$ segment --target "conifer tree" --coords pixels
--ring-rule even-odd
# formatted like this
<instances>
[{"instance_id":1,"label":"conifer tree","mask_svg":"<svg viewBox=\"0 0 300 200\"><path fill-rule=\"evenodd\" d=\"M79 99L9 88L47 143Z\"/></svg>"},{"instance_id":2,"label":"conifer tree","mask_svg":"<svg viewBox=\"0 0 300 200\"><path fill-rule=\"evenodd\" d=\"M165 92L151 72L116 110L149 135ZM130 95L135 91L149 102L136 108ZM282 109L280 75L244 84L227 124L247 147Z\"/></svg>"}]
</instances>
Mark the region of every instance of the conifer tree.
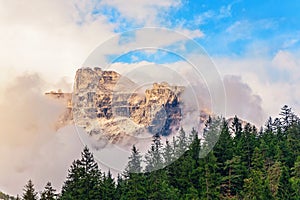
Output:
<instances>
[{"instance_id":1,"label":"conifer tree","mask_svg":"<svg viewBox=\"0 0 300 200\"><path fill-rule=\"evenodd\" d=\"M30 179L27 184L25 186L23 190L24 192L22 196L23 199L26 200L36 200L38 199L37 194L37 192L35 192L34 185Z\"/></svg>"},{"instance_id":2,"label":"conifer tree","mask_svg":"<svg viewBox=\"0 0 300 200\"><path fill-rule=\"evenodd\" d=\"M142 156L141 156L139 151L138 150L135 146L133 146L131 155L129 158L128 164L125 170L125 175L123 175L127 178L126 181L125 194L122 196L126 199L134 199L132 200L139 199L143 199L147 196L144 195L146 194L145 187L145 181L144 174L140 173L142 172L142 165L141 167L142 160Z\"/></svg>"},{"instance_id":3,"label":"conifer tree","mask_svg":"<svg viewBox=\"0 0 300 200\"><path fill-rule=\"evenodd\" d=\"M184 131L182 127L179 132L179 134L176 139L176 150L175 157L177 158L179 157L187 150L188 146L188 142L185 131Z\"/></svg>"},{"instance_id":4,"label":"conifer tree","mask_svg":"<svg viewBox=\"0 0 300 200\"><path fill-rule=\"evenodd\" d=\"M214 152L209 152L205 158L201 159L200 164L198 168L198 173L200 174L199 181L199 187L200 185L199 191L199 195L200 199L219 199L220 197L220 176L217 171L217 160L213 153Z\"/></svg>"},{"instance_id":5,"label":"conifer tree","mask_svg":"<svg viewBox=\"0 0 300 200\"><path fill-rule=\"evenodd\" d=\"M279 185L279 182L281 174L281 163L277 161L270 167L269 168L267 174L267 178L269 186L270 191L273 198L275 198L277 194Z\"/></svg>"},{"instance_id":6,"label":"conifer tree","mask_svg":"<svg viewBox=\"0 0 300 200\"><path fill-rule=\"evenodd\" d=\"M174 150L168 139L166 139L166 141L165 146L163 150L164 166L166 166L172 163L175 159Z\"/></svg>"},{"instance_id":7,"label":"conifer tree","mask_svg":"<svg viewBox=\"0 0 300 200\"><path fill-rule=\"evenodd\" d=\"M125 170L125 175L127 176L131 173L141 173L142 171L142 165L141 167L142 160L142 156L141 156L139 151L138 150L135 146L134 144L131 151L131 157L130 155L129 160L127 166Z\"/></svg>"},{"instance_id":8,"label":"conifer tree","mask_svg":"<svg viewBox=\"0 0 300 200\"><path fill-rule=\"evenodd\" d=\"M226 172L226 176L223 176L222 178L221 191L224 197L235 197L239 195L242 190L243 184L245 167L241 162L241 157L239 156L232 156L234 157L230 160L226 160L224 169Z\"/></svg>"},{"instance_id":9,"label":"conifer tree","mask_svg":"<svg viewBox=\"0 0 300 200\"><path fill-rule=\"evenodd\" d=\"M294 192L290 181L290 175L287 167L285 166L284 165L281 169L281 174L279 182L278 192L276 196L277 196L278 199L284 199L286 200L291 199L291 194L295 193Z\"/></svg>"},{"instance_id":10,"label":"conifer tree","mask_svg":"<svg viewBox=\"0 0 300 200\"><path fill-rule=\"evenodd\" d=\"M109 170L106 176L104 172L103 179L102 194L102 198L100 199L107 200L115 199L116 193L115 183L111 173L110 170Z\"/></svg>"},{"instance_id":11,"label":"conifer tree","mask_svg":"<svg viewBox=\"0 0 300 200\"><path fill-rule=\"evenodd\" d=\"M47 182L47 183L44 190L41 194L41 200L55 200L57 198L57 194L55 193L56 191L52 186L50 182Z\"/></svg>"},{"instance_id":12,"label":"conifer tree","mask_svg":"<svg viewBox=\"0 0 300 200\"><path fill-rule=\"evenodd\" d=\"M300 156L298 156L293 168L292 169L292 174L291 172L292 177L291 177L290 181L292 185L292 187L295 193L294 194L294 199L300 199Z\"/></svg>"},{"instance_id":13,"label":"conifer tree","mask_svg":"<svg viewBox=\"0 0 300 200\"><path fill-rule=\"evenodd\" d=\"M161 139L160 135L158 133L154 135L153 136L151 147L147 152L147 153L145 156L146 167L145 170L146 172L150 172L161 168L163 167L163 165L162 148Z\"/></svg>"},{"instance_id":14,"label":"conifer tree","mask_svg":"<svg viewBox=\"0 0 300 200\"><path fill-rule=\"evenodd\" d=\"M98 170L98 165L95 161L93 155L86 146L81 154L81 160L75 160L70 167L67 179L63 185L61 199L80 199L84 200L101 198L101 173L99 169Z\"/></svg>"},{"instance_id":15,"label":"conifer tree","mask_svg":"<svg viewBox=\"0 0 300 200\"><path fill-rule=\"evenodd\" d=\"M228 124L224 118L222 124L223 122L221 133L219 139L216 144L214 148L214 153L217 159L218 168L218 172L223 176L227 175L226 174L225 170L224 172L225 163L227 160L231 160L233 156L234 151L233 150L233 139L230 134L228 126Z\"/></svg>"}]
</instances>

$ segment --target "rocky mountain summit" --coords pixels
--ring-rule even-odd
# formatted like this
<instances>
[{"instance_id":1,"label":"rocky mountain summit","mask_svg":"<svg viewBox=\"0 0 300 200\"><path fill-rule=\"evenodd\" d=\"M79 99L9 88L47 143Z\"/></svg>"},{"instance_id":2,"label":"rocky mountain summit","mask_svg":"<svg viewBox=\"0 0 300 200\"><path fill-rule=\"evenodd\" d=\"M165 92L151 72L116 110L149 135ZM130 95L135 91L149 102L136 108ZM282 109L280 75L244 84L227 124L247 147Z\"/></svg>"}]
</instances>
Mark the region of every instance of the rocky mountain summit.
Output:
<instances>
[{"instance_id":1,"label":"rocky mountain summit","mask_svg":"<svg viewBox=\"0 0 300 200\"><path fill-rule=\"evenodd\" d=\"M74 82L73 93L65 93L61 91L45 93L46 95L61 102L66 108L55 125L55 130L69 124L74 124L85 129L88 134L98 140L115 143L126 142L126 139L131 141L143 136L156 133L166 136L179 130L182 125L184 117L188 114L184 109L184 103L182 97L185 88L181 86L177 86L171 85L165 82L159 83L154 83L151 85L138 85L131 80L114 71L104 71L99 68L82 68L77 70ZM209 115L214 115L207 109L200 110L197 119L199 124L192 124L198 126L199 130L205 126L204 125ZM228 125L232 124L233 118L228 118ZM244 127L247 122L241 121ZM193 123L197 122L193 119Z\"/></svg>"},{"instance_id":2,"label":"rocky mountain summit","mask_svg":"<svg viewBox=\"0 0 300 200\"><path fill-rule=\"evenodd\" d=\"M46 95L63 103L66 108L56 123L55 130L69 124L74 124L82 128L97 141L101 140L102 144L111 143L117 143L129 141L133 142L138 138L149 137L149 134L159 133L160 135L167 136L178 131L180 127L183 127L185 123L190 123L194 127L198 125L198 130L202 130L208 117L215 115L208 110L204 108L195 112L197 114L194 119L184 117L189 115L184 103L183 94L185 87L172 85L165 82L157 83L153 83L150 85L138 85L126 77L114 71L105 71L98 68L82 68L77 70L74 82L73 93L63 93L62 91L45 93ZM228 118L228 125L232 124L233 118ZM241 121L244 127L246 122Z\"/></svg>"},{"instance_id":3,"label":"rocky mountain summit","mask_svg":"<svg viewBox=\"0 0 300 200\"><path fill-rule=\"evenodd\" d=\"M144 86L145 90L141 92L141 87L130 80L114 71L103 71L99 68L80 68L76 73L74 84L72 102L73 116L75 124L83 128L91 135L97 139L103 139L103 135L107 139L114 142L118 141L124 137L130 137L139 135L146 132L154 133L158 133L162 135L168 135L174 130L178 130L180 126L180 121L182 118L181 105L182 107L180 96L184 89L182 86L172 86L165 82L159 83L155 83L151 86Z\"/></svg>"}]
</instances>

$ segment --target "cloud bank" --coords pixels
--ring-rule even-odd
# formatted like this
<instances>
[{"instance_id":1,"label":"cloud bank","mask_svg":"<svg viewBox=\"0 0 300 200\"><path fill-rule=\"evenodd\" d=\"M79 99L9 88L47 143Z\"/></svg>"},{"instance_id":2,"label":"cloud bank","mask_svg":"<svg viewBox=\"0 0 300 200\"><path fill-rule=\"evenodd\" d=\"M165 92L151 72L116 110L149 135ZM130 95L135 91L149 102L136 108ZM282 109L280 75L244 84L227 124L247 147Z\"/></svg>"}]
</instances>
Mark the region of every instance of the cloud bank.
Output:
<instances>
[{"instance_id":1,"label":"cloud bank","mask_svg":"<svg viewBox=\"0 0 300 200\"><path fill-rule=\"evenodd\" d=\"M44 96L44 90L46 83L42 80L38 74L24 74L13 79L11 83L6 85L6 88L0 92L2 99L0 103L0 125L1 129L0 134L0 164L1 168L0 173L0 189L12 194L21 194L23 187L28 180L32 179L35 184L38 191L42 190L47 181L51 181L56 188L60 189L62 183L67 174L67 171L73 159L77 158L81 154L82 146L73 126L66 127L56 132L54 130L54 123L58 117L64 110L63 106L52 100Z\"/></svg>"}]
</instances>

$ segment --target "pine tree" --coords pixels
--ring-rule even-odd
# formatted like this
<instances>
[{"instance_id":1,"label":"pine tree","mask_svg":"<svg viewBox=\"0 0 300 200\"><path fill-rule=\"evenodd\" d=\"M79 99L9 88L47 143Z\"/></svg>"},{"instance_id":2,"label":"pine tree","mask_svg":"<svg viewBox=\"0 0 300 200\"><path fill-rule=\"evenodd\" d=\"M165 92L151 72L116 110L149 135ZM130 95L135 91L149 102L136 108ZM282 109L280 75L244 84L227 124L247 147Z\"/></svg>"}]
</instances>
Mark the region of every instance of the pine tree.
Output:
<instances>
[{"instance_id":1,"label":"pine tree","mask_svg":"<svg viewBox=\"0 0 300 200\"><path fill-rule=\"evenodd\" d=\"M226 176L223 176L222 178L221 191L224 197L230 197L230 198L234 197L239 196L241 191L242 191L244 177L245 167L241 162L241 157L239 156L232 156L234 157L230 160L226 160L224 169L226 172Z\"/></svg>"},{"instance_id":2,"label":"pine tree","mask_svg":"<svg viewBox=\"0 0 300 200\"><path fill-rule=\"evenodd\" d=\"M292 174L291 172L292 177L291 177L290 181L292 185L293 190L295 191L294 195L294 199L300 199L300 156L298 156L293 168L292 169Z\"/></svg>"},{"instance_id":3,"label":"pine tree","mask_svg":"<svg viewBox=\"0 0 300 200\"><path fill-rule=\"evenodd\" d=\"M281 116L280 120L282 129L284 130L282 131L286 131L291 124L292 124L293 114L291 108L290 108L286 105L284 105L281 109L281 111L279 115Z\"/></svg>"},{"instance_id":4,"label":"pine tree","mask_svg":"<svg viewBox=\"0 0 300 200\"><path fill-rule=\"evenodd\" d=\"M281 172L281 163L279 162L275 162L268 170L267 174L267 178L270 190L272 197L276 197L278 191L279 183Z\"/></svg>"},{"instance_id":5,"label":"pine tree","mask_svg":"<svg viewBox=\"0 0 300 200\"><path fill-rule=\"evenodd\" d=\"M233 156L233 139L230 134L228 126L228 123L223 118L223 123L221 133L219 139L214 148L214 153L217 159L218 168L218 172L223 176L227 175L226 174L225 170L224 172L225 163L227 160L231 160Z\"/></svg>"},{"instance_id":6,"label":"pine tree","mask_svg":"<svg viewBox=\"0 0 300 200\"><path fill-rule=\"evenodd\" d=\"M141 167L142 160L142 156L141 156L139 151L138 150L135 146L134 144L131 151L132 152L130 158L129 156L129 160L127 166L125 170L125 176L127 176L131 173L141 173L142 171L142 165Z\"/></svg>"},{"instance_id":7,"label":"pine tree","mask_svg":"<svg viewBox=\"0 0 300 200\"><path fill-rule=\"evenodd\" d=\"M142 172L141 162L142 164L142 157L139 152L137 148L133 146L131 155L128 162L124 175L126 178L126 186L124 189L126 190L124 195L122 196L126 199L144 199L146 191L145 190L145 184L144 175L140 172Z\"/></svg>"},{"instance_id":8,"label":"pine tree","mask_svg":"<svg viewBox=\"0 0 300 200\"><path fill-rule=\"evenodd\" d=\"M159 134L155 134L153 137L152 144L150 149L145 156L146 167L144 171L149 172L160 169L164 166L163 165L162 148L160 135Z\"/></svg>"},{"instance_id":9,"label":"pine tree","mask_svg":"<svg viewBox=\"0 0 300 200\"><path fill-rule=\"evenodd\" d=\"M104 173L103 178L103 183L102 194L102 198L100 199L107 200L115 199L116 191L114 179L113 179L110 171L109 169L107 176Z\"/></svg>"},{"instance_id":10,"label":"pine tree","mask_svg":"<svg viewBox=\"0 0 300 200\"><path fill-rule=\"evenodd\" d=\"M221 132L222 126L222 119L218 117L214 118L212 118L210 117L207 121L205 126L206 126L203 132L204 141L200 152L200 157L205 157L213 148L217 142L219 138Z\"/></svg>"},{"instance_id":11,"label":"pine tree","mask_svg":"<svg viewBox=\"0 0 300 200\"><path fill-rule=\"evenodd\" d=\"M101 173L96 162L95 161L92 154L86 146L81 154L81 159L73 162L71 166L66 180L63 186L62 191L61 199L80 199L84 200L93 199L97 199L101 198Z\"/></svg>"},{"instance_id":12,"label":"pine tree","mask_svg":"<svg viewBox=\"0 0 300 200\"><path fill-rule=\"evenodd\" d=\"M276 196L277 196L278 199L283 199L287 200L291 199L291 194L295 193L293 191L293 190L292 186L290 182L290 177L288 169L286 166L283 166L281 169L281 174L279 182L278 192Z\"/></svg>"},{"instance_id":13,"label":"pine tree","mask_svg":"<svg viewBox=\"0 0 300 200\"><path fill-rule=\"evenodd\" d=\"M126 185L125 181L119 173L117 177L116 189L116 193L115 195L116 199L124 199L124 197L126 193Z\"/></svg>"},{"instance_id":14,"label":"pine tree","mask_svg":"<svg viewBox=\"0 0 300 200\"><path fill-rule=\"evenodd\" d=\"M167 175L165 170L161 169L159 170L153 171L149 174L146 174L146 180L145 178L146 186L146 198L141 198L144 199L154 199L152 200L160 199L164 199L169 200L178 199L178 190L170 185L169 182Z\"/></svg>"},{"instance_id":15,"label":"pine tree","mask_svg":"<svg viewBox=\"0 0 300 200\"><path fill-rule=\"evenodd\" d=\"M55 194L56 191L52 186L50 182L47 182L47 183L44 190L41 194L41 200L55 200L57 198L57 194Z\"/></svg>"},{"instance_id":16,"label":"pine tree","mask_svg":"<svg viewBox=\"0 0 300 200\"><path fill-rule=\"evenodd\" d=\"M250 173L250 177L245 179L244 182L245 182L244 186L244 190L243 193L244 199L264 199L264 193L263 189L264 189L262 176L263 176L261 171L256 170L252 169Z\"/></svg>"},{"instance_id":17,"label":"pine tree","mask_svg":"<svg viewBox=\"0 0 300 200\"><path fill-rule=\"evenodd\" d=\"M176 139L176 148L175 157L177 158L179 157L187 150L188 146L188 142L185 131L184 131L182 127L179 132L179 134Z\"/></svg>"},{"instance_id":18,"label":"pine tree","mask_svg":"<svg viewBox=\"0 0 300 200\"><path fill-rule=\"evenodd\" d=\"M35 192L34 186L31 180L29 180L27 184L25 186L23 191L24 191L23 195L22 196L23 199L26 200L36 200L38 199L37 194L37 192Z\"/></svg>"},{"instance_id":19,"label":"pine tree","mask_svg":"<svg viewBox=\"0 0 300 200\"><path fill-rule=\"evenodd\" d=\"M270 116L265 124L265 132L271 133L273 130L273 122L271 117Z\"/></svg>"},{"instance_id":20,"label":"pine tree","mask_svg":"<svg viewBox=\"0 0 300 200\"><path fill-rule=\"evenodd\" d=\"M205 199L210 200L215 199L219 199L220 193L220 176L217 172L217 160L213 153L214 152L209 152L206 157L201 159L200 164L198 168L198 173L200 174L199 181L199 186L200 186L198 194L199 194L200 199Z\"/></svg>"},{"instance_id":21,"label":"pine tree","mask_svg":"<svg viewBox=\"0 0 300 200\"><path fill-rule=\"evenodd\" d=\"M166 141L165 146L163 150L164 166L168 166L170 164L175 160L174 149L173 150L172 146L168 140L167 138Z\"/></svg>"},{"instance_id":22,"label":"pine tree","mask_svg":"<svg viewBox=\"0 0 300 200\"><path fill-rule=\"evenodd\" d=\"M231 128L234 134L235 138L238 138L238 140L241 136L242 129L242 125L238 117L236 116L235 116L232 123Z\"/></svg>"}]
</instances>

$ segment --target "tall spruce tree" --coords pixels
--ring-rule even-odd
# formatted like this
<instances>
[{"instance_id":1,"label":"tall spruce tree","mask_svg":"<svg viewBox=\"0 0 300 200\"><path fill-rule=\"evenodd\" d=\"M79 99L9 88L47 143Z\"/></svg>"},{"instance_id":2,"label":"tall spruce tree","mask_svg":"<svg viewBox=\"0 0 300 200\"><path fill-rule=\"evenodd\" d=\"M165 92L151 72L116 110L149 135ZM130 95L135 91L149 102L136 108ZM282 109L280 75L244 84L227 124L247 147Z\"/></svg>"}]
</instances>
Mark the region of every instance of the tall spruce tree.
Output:
<instances>
[{"instance_id":1,"label":"tall spruce tree","mask_svg":"<svg viewBox=\"0 0 300 200\"><path fill-rule=\"evenodd\" d=\"M101 173L99 169L98 170L98 165L95 161L93 155L86 146L81 154L81 159L73 162L69 170L69 173L65 182L63 186L62 191L61 199L80 199L84 200L97 199L101 198L102 191L101 184L102 186Z\"/></svg>"},{"instance_id":2,"label":"tall spruce tree","mask_svg":"<svg viewBox=\"0 0 300 200\"><path fill-rule=\"evenodd\" d=\"M217 160L213 153L214 152L209 152L206 157L200 160L200 164L197 170L200 175L199 176L199 187L200 187L198 192L200 200L201 199L211 200L214 199L219 199L220 197L220 176L217 171Z\"/></svg>"},{"instance_id":3,"label":"tall spruce tree","mask_svg":"<svg viewBox=\"0 0 300 200\"><path fill-rule=\"evenodd\" d=\"M110 170L109 170L106 176L104 172L103 178L102 191L102 198L100 199L104 200L107 200L116 199L116 192L115 183L111 173Z\"/></svg>"},{"instance_id":4,"label":"tall spruce tree","mask_svg":"<svg viewBox=\"0 0 300 200\"><path fill-rule=\"evenodd\" d=\"M126 190L122 197L125 199L133 199L131 200L145 199L146 197L145 193L146 195L145 179L144 174L140 173L142 172L142 167L141 165L142 161L142 157L140 154L139 150L134 146L133 146L131 151L131 155L128 162L124 175L126 178L125 182L126 184L125 190Z\"/></svg>"},{"instance_id":5,"label":"tall spruce tree","mask_svg":"<svg viewBox=\"0 0 300 200\"><path fill-rule=\"evenodd\" d=\"M294 199L300 199L300 156L298 156L296 160L293 168L292 169L292 174L291 172L292 177L291 177L290 181L292 185L292 187L295 193L294 194Z\"/></svg>"},{"instance_id":6,"label":"tall spruce tree","mask_svg":"<svg viewBox=\"0 0 300 200\"><path fill-rule=\"evenodd\" d=\"M153 134L151 148L148 150L146 156L145 154L145 159L146 165L145 170L146 172L150 172L161 168L163 167L163 162L162 149L161 138L159 134L158 133L154 135Z\"/></svg>"},{"instance_id":7,"label":"tall spruce tree","mask_svg":"<svg viewBox=\"0 0 300 200\"><path fill-rule=\"evenodd\" d=\"M24 192L22 196L23 200L36 200L38 199L37 194L37 193L34 188L34 185L30 179L27 184L25 186L23 190Z\"/></svg>"},{"instance_id":8,"label":"tall spruce tree","mask_svg":"<svg viewBox=\"0 0 300 200\"><path fill-rule=\"evenodd\" d=\"M46 186L45 186L44 190L41 194L41 200L53 200L57 199L57 196L59 196L55 193L56 191L52 186L50 182L47 182Z\"/></svg>"},{"instance_id":9,"label":"tall spruce tree","mask_svg":"<svg viewBox=\"0 0 300 200\"><path fill-rule=\"evenodd\" d=\"M294 193L291 182L290 181L290 176L288 168L285 166L284 165L281 169L281 174L279 182L278 192L276 196L279 199L283 199L287 200L292 199L291 196Z\"/></svg>"},{"instance_id":10,"label":"tall spruce tree","mask_svg":"<svg viewBox=\"0 0 300 200\"><path fill-rule=\"evenodd\" d=\"M125 176L127 176L132 173L141 173L142 171L142 165L141 167L142 161L142 155L141 157L139 150L135 147L137 146L133 145L129 159L128 163L125 170Z\"/></svg>"}]
</instances>

